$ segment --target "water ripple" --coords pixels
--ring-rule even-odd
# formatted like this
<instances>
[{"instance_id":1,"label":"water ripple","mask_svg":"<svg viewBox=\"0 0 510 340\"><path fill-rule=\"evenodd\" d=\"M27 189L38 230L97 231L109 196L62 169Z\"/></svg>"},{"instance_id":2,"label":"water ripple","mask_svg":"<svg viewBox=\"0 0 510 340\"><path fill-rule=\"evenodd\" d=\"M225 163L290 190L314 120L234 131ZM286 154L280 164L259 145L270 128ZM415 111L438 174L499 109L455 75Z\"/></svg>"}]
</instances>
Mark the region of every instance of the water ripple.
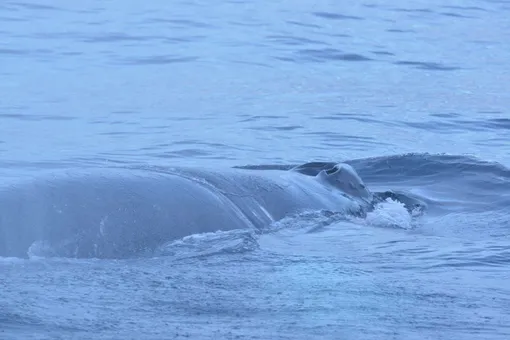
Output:
<instances>
[{"instance_id":1,"label":"water ripple","mask_svg":"<svg viewBox=\"0 0 510 340\"><path fill-rule=\"evenodd\" d=\"M434 11L430 9L426 8L411 9L407 8L395 8L392 10L397 12L416 13L434 13Z\"/></svg>"},{"instance_id":2,"label":"water ripple","mask_svg":"<svg viewBox=\"0 0 510 340\"><path fill-rule=\"evenodd\" d=\"M17 2L10 2L9 5L10 5L14 8L16 7L30 9L30 10L34 10L57 11L62 10L61 8L53 6L40 4L25 2L15 1Z\"/></svg>"},{"instance_id":3,"label":"water ripple","mask_svg":"<svg viewBox=\"0 0 510 340\"><path fill-rule=\"evenodd\" d=\"M328 19L341 20L365 20L361 17L349 15L340 14L328 12L314 12L313 14L316 16Z\"/></svg>"},{"instance_id":4,"label":"water ripple","mask_svg":"<svg viewBox=\"0 0 510 340\"><path fill-rule=\"evenodd\" d=\"M433 62L410 61L398 61L393 64L399 65L403 65L414 66L419 69L438 71L453 71L461 69L460 67L447 66L439 63Z\"/></svg>"},{"instance_id":5,"label":"water ripple","mask_svg":"<svg viewBox=\"0 0 510 340\"><path fill-rule=\"evenodd\" d=\"M461 18L472 19L477 17L472 16L469 16L457 13L449 12L444 12L439 14L450 17Z\"/></svg>"},{"instance_id":6,"label":"water ripple","mask_svg":"<svg viewBox=\"0 0 510 340\"><path fill-rule=\"evenodd\" d=\"M501 129L510 130L510 119L508 118L493 118L483 122L479 122L490 128Z\"/></svg>"},{"instance_id":7,"label":"water ripple","mask_svg":"<svg viewBox=\"0 0 510 340\"><path fill-rule=\"evenodd\" d=\"M95 36L85 37L81 40L84 42L91 43L100 43L104 42L109 43L113 42L134 41L138 41L138 42L150 40L164 40L168 38L161 36L134 35L132 35L122 32L101 32L101 34Z\"/></svg>"},{"instance_id":8,"label":"water ripple","mask_svg":"<svg viewBox=\"0 0 510 340\"><path fill-rule=\"evenodd\" d=\"M308 44L328 45L327 44L327 43L318 40L301 37L286 35L271 35L267 36L267 38L272 41L278 43L280 43L284 45L295 46L302 46Z\"/></svg>"},{"instance_id":9,"label":"water ripple","mask_svg":"<svg viewBox=\"0 0 510 340\"><path fill-rule=\"evenodd\" d=\"M24 114L15 114L3 113L5 114L0 113L0 119L9 119L25 121L67 121L76 119L76 117L69 116L51 115L46 115Z\"/></svg>"},{"instance_id":10,"label":"water ripple","mask_svg":"<svg viewBox=\"0 0 510 340\"><path fill-rule=\"evenodd\" d=\"M158 17L152 18L148 18L144 20L145 23L152 24L158 23L165 24L170 24L167 26L174 28L180 29L197 28L212 29L216 27L211 24L194 20L184 19L171 19Z\"/></svg>"},{"instance_id":11,"label":"water ripple","mask_svg":"<svg viewBox=\"0 0 510 340\"><path fill-rule=\"evenodd\" d=\"M488 10L480 7L474 6L467 6L449 5L444 5L441 7L445 8L458 10L471 11L475 11L488 12Z\"/></svg>"},{"instance_id":12,"label":"water ripple","mask_svg":"<svg viewBox=\"0 0 510 340\"><path fill-rule=\"evenodd\" d=\"M372 59L368 57L359 54L353 53L345 53L339 50L331 48L325 48L323 49L304 49L297 52L301 56L303 60L316 62L331 61L331 60L336 61L371 61Z\"/></svg>"},{"instance_id":13,"label":"water ripple","mask_svg":"<svg viewBox=\"0 0 510 340\"><path fill-rule=\"evenodd\" d=\"M125 64L138 65L158 65L167 64L182 63L195 61L200 58L197 56L191 57L169 56L147 56L149 57L128 58L124 59L121 63Z\"/></svg>"}]
</instances>

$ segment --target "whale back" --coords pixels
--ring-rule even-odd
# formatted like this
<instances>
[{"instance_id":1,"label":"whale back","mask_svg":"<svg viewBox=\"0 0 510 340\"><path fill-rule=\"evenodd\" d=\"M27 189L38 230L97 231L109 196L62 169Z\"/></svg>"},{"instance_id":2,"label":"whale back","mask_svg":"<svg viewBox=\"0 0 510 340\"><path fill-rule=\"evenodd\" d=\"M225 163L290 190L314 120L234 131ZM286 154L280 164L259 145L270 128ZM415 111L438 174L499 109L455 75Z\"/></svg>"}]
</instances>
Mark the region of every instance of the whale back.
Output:
<instances>
[{"instance_id":1,"label":"whale back","mask_svg":"<svg viewBox=\"0 0 510 340\"><path fill-rule=\"evenodd\" d=\"M372 201L372 194L366 187L360 176L357 173L350 165L343 163L338 163L331 168L320 171L316 177L324 183L340 190L350 196L363 199L368 201Z\"/></svg>"},{"instance_id":2,"label":"whale back","mask_svg":"<svg viewBox=\"0 0 510 340\"><path fill-rule=\"evenodd\" d=\"M294 167L289 170L295 172L296 172L309 176L316 176L323 170L328 170L333 168L337 163L327 162L307 162L309 163L302 164Z\"/></svg>"}]
</instances>

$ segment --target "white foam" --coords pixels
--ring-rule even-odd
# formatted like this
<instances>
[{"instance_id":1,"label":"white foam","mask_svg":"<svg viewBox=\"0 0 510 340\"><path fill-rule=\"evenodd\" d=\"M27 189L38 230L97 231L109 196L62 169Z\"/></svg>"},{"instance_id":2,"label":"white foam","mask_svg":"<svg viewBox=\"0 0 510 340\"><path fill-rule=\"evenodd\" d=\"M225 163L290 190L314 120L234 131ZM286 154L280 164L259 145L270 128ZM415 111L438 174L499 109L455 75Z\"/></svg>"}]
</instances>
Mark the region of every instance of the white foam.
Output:
<instances>
[{"instance_id":1,"label":"white foam","mask_svg":"<svg viewBox=\"0 0 510 340\"><path fill-rule=\"evenodd\" d=\"M241 230L220 231L197 234L187 236L181 239L169 242L159 247L155 252L156 256L171 256L175 258L183 258L200 256L227 253L236 253L253 250L258 247L257 238L254 230L246 229L239 229Z\"/></svg>"},{"instance_id":2,"label":"white foam","mask_svg":"<svg viewBox=\"0 0 510 340\"><path fill-rule=\"evenodd\" d=\"M364 220L367 225L382 227L387 227L409 229L413 227L413 214L410 214L403 203L394 200L388 197L386 200L376 205L373 211L369 212Z\"/></svg>"},{"instance_id":3,"label":"white foam","mask_svg":"<svg viewBox=\"0 0 510 340\"><path fill-rule=\"evenodd\" d=\"M55 254L52 248L47 242L41 241L36 241L32 243L28 249L27 254L30 259L38 259L43 258L50 257Z\"/></svg>"}]
</instances>

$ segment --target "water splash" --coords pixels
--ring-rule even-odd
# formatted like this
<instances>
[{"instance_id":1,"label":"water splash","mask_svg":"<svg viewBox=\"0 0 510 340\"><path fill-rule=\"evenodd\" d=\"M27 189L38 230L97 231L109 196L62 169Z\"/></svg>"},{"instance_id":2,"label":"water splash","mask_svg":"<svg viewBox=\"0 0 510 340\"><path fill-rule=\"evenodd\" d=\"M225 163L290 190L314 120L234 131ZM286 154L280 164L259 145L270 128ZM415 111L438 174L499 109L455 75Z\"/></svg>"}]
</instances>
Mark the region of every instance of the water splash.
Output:
<instances>
[{"instance_id":1,"label":"water splash","mask_svg":"<svg viewBox=\"0 0 510 340\"><path fill-rule=\"evenodd\" d=\"M417 209L410 212L406 209L405 205L401 202L389 198L384 201L376 205L373 211L368 212L363 224L370 226L390 228L411 229L415 227L415 217L419 216L422 212Z\"/></svg>"}]
</instances>

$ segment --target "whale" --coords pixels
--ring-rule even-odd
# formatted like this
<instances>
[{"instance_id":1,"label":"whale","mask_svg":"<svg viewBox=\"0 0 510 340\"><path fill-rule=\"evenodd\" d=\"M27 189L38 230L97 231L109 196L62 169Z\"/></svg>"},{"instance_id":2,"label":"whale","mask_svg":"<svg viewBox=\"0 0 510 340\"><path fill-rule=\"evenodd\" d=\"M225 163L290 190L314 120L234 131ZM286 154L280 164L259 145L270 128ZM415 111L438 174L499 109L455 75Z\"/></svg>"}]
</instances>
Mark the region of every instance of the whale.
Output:
<instances>
[{"instance_id":1,"label":"whale","mask_svg":"<svg viewBox=\"0 0 510 340\"><path fill-rule=\"evenodd\" d=\"M362 215L373 205L374 197L353 168L343 163L324 165L320 168L310 162L288 170L256 170L233 168L218 170L209 170L198 168L164 168L160 167L129 169L122 168L74 169L38 176L29 180L20 180L0 188L0 256L27 257L30 248L37 244L53 249L55 256L87 258L123 258L142 252L150 251L167 242L195 234L238 229L250 229L261 231L285 217L309 210L328 210L347 214Z\"/></svg>"}]
</instances>

